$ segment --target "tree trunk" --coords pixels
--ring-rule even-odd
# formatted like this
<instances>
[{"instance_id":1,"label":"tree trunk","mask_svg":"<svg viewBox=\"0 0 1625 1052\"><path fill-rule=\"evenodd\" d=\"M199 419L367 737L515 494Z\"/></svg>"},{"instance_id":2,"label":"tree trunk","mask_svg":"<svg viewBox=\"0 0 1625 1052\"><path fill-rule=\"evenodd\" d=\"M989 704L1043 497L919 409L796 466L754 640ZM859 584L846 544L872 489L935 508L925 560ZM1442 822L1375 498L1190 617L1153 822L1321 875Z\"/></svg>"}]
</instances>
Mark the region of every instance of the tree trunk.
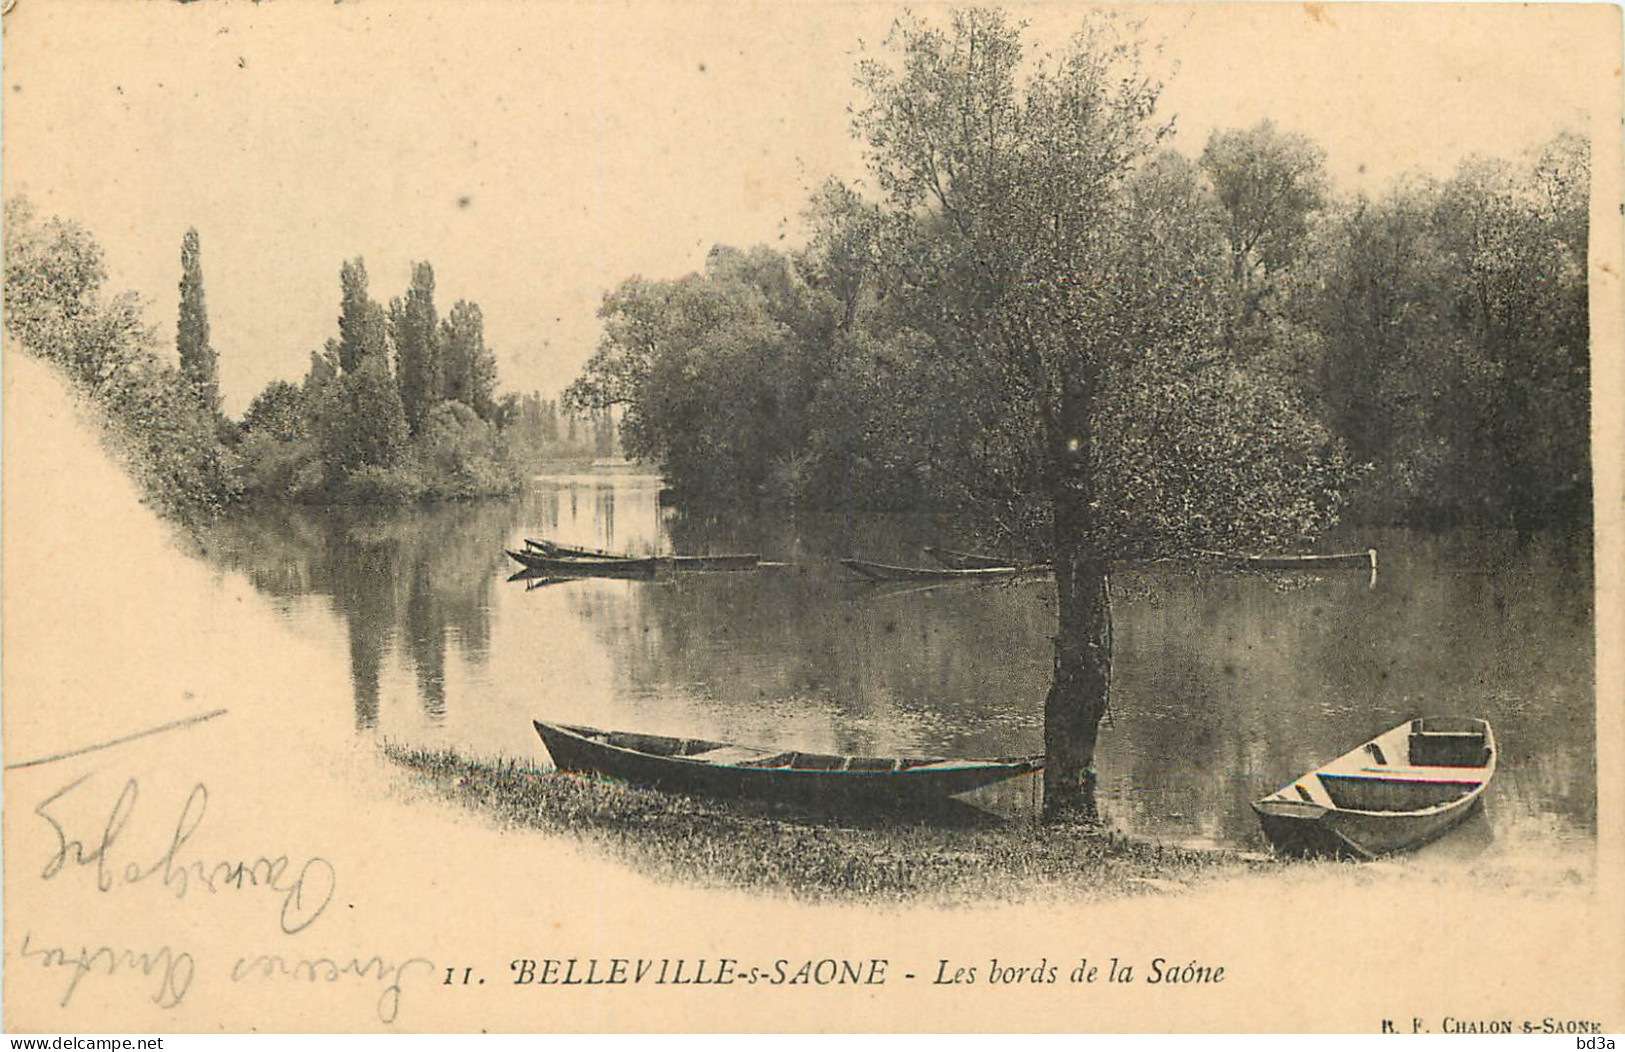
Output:
<instances>
[{"instance_id":1,"label":"tree trunk","mask_svg":"<svg viewBox=\"0 0 1625 1052\"><path fill-rule=\"evenodd\" d=\"M1053 679L1044 710L1046 765L1044 775L1044 815L1046 820L1098 822L1093 762L1099 725L1106 711L1111 661L1110 607L1105 566L1080 543L1064 548L1061 521L1069 516L1057 506L1055 568L1058 590L1059 618Z\"/></svg>"},{"instance_id":2,"label":"tree trunk","mask_svg":"<svg viewBox=\"0 0 1625 1052\"><path fill-rule=\"evenodd\" d=\"M1045 703L1044 815L1046 820L1098 822L1093 764L1099 724L1106 712L1111 662L1111 627L1106 562L1091 533L1095 494L1092 448L1093 377L1086 374L1067 378L1050 434L1054 562L1059 605L1053 681Z\"/></svg>"}]
</instances>

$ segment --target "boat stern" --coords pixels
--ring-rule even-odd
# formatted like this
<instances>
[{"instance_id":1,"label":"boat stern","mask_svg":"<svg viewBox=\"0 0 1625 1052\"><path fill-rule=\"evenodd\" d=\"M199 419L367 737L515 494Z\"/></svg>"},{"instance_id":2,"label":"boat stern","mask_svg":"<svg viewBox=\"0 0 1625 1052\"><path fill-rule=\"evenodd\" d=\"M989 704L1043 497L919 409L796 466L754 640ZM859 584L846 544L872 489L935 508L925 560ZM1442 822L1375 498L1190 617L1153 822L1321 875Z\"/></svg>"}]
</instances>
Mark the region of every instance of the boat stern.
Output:
<instances>
[{"instance_id":1,"label":"boat stern","mask_svg":"<svg viewBox=\"0 0 1625 1052\"><path fill-rule=\"evenodd\" d=\"M1333 809L1317 802L1272 796L1253 802L1252 807L1257 815L1266 838L1276 853L1296 857L1364 857L1362 853L1339 834L1328 819Z\"/></svg>"}]
</instances>

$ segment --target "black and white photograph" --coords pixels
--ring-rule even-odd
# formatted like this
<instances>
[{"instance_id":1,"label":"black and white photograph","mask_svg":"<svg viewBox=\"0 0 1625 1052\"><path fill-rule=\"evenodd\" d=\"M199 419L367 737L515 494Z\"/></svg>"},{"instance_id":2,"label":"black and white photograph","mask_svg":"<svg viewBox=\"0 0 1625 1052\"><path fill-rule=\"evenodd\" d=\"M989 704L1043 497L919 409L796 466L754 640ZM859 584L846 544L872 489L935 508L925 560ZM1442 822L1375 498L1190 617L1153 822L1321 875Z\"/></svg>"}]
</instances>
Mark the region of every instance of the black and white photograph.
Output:
<instances>
[{"instance_id":1,"label":"black and white photograph","mask_svg":"<svg viewBox=\"0 0 1625 1052\"><path fill-rule=\"evenodd\" d=\"M3 16L4 377L3 440L4 1029L13 1033L932 1032L1617 1034L1625 1024L1625 684L1621 669L1622 13L1607 5L547 2L10 0Z\"/></svg>"}]
</instances>

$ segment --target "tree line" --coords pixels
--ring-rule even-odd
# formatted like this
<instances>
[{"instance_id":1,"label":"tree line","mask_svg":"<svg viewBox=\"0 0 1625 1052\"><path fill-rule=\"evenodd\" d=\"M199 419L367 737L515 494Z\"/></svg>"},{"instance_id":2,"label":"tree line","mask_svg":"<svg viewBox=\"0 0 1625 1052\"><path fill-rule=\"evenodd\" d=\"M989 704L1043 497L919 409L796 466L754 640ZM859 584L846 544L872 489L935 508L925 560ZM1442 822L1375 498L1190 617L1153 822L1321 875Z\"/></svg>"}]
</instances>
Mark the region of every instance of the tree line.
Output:
<instances>
[{"instance_id":1,"label":"tree line","mask_svg":"<svg viewBox=\"0 0 1625 1052\"><path fill-rule=\"evenodd\" d=\"M1126 385L1097 415L1121 415L1129 431L1091 455L1116 460L1140 494L1125 514L1158 515L1170 503L1195 510L1203 488L1187 477L1217 453L1229 463L1279 456L1316 466L1331 511L1366 524L1539 526L1587 520L1590 510L1587 278L1588 143L1564 133L1519 162L1471 158L1447 178L1405 177L1377 195L1335 193L1319 146L1270 122L1214 133L1194 160L1162 145L1161 125L1136 125L1145 142L1082 141L1081 151L1136 150L1131 163L1110 154L1112 192L1093 193L1094 170L1015 170L1017 142L926 143L919 126L971 109L990 119L1015 106L976 82L950 86L948 67L910 67L906 82L885 81L873 63L859 72L874 101L855 124L877 159L878 202L839 182L824 186L806 209L815 236L804 250L714 248L701 272L667 282L630 277L602 299L602 343L565 400L578 407L624 406L627 453L659 464L672 488L697 499L885 509L974 507L990 533L1047 547L1035 465L1041 418L1029 409L1037 392L990 344L1007 325L1029 326L1059 310L1063 324L1092 323L1061 335L1081 348L1108 335L1173 359L1148 388ZM1220 450L1195 448L1151 402L1175 397L1225 423ZM1119 287L1084 286L1063 260L1110 251ZM1049 259L991 228L1014 219L1037 226L1021 233ZM1021 295L1019 318L1003 321L995 308L1007 291ZM1300 449L1278 448L1286 430L1299 435ZM910 109L900 84L925 92ZM1253 478L1256 498L1268 497L1269 479Z\"/></svg>"},{"instance_id":2,"label":"tree line","mask_svg":"<svg viewBox=\"0 0 1625 1052\"><path fill-rule=\"evenodd\" d=\"M358 257L341 265L338 333L313 354L302 382L271 381L235 422L223 412L204 288L201 241L196 229L183 236L174 360L162 354L136 295L109 293L103 250L87 230L67 220L40 217L26 197L6 200L6 329L26 350L56 364L102 416L111 446L159 511L192 524L246 499L314 503L396 503L507 494L517 489L523 471L548 458L607 456L615 443L612 415L571 413L535 394L498 393L495 355L486 343L480 305L459 299L442 318L435 304L435 275L430 263L413 264L408 288L385 306L371 297L365 263Z\"/></svg>"},{"instance_id":3,"label":"tree line","mask_svg":"<svg viewBox=\"0 0 1625 1052\"><path fill-rule=\"evenodd\" d=\"M497 373L494 353L485 345L483 316L478 304L460 299L443 318L436 307L434 269L428 262L414 263L406 291L385 305L372 298L365 261L358 257L341 265L338 334L313 354L302 385L276 380L254 398L242 418L245 492L283 499L397 503L423 499L467 497L512 492L519 480L505 437L496 391Z\"/></svg>"},{"instance_id":4,"label":"tree line","mask_svg":"<svg viewBox=\"0 0 1625 1052\"><path fill-rule=\"evenodd\" d=\"M1346 515L1370 522L1540 525L1589 515L1586 142L1562 135L1524 163L1470 159L1447 179L1406 178L1375 197L1334 192L1318 145L1269 123L1215 133L1195 160L1176 152L1134 26L1108 15L1091 16L1063 49L1039 56L1000 10L960 9L942 25L907 15L857 68L852 129L869 162L865 185L825 184L806 208L814 236L802 251L714 249L701 272L666 282L631 276L603 298L601 344L565 397L573 407L622 407L626 451L659 464L679 498L953 511L965 531L1051 560L1058 590L1055 674L1045 705L1045 809L1052 817L1093 816L1093 752L1112 674L1108 569L1119 560L1303 548Z\"/></svg>"}]
</instances>

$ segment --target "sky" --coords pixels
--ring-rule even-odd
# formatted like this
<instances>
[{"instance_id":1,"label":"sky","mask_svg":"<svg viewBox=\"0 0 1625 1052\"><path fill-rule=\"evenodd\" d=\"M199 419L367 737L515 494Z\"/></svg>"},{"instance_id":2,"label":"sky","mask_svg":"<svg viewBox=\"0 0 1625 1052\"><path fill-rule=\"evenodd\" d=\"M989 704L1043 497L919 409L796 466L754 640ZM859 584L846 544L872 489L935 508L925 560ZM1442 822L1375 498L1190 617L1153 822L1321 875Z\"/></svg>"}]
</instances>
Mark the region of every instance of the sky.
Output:
<instances>
[{"instance_id":1,"label":"sky","mask_svg":"<svg viewBox=\"0 0 1625 1052\"><path fill-rule=\"evenodd\" d=\"M269 380L301 378L311 353L336 333L341 262L362 255L380 302L405 290L412 260L433 262L442 315L461 297L480 303L503 389L554 393L576 375L597 341L601 295L632 274L668 279L699 269L712 244L797 246L808 192L829 175L861 179L864 161L849 127L854 59L879 44L902 8L880 3L460 3L369 0L118 5L87 0L21 0L5 19L3 137L5 194L26 193L40 210L82 222L107 250L111 287L139 291L161 342L172 347L183 232L199 229L208 308L227 412L238 413ZM1618 13L1609 7L1168 5L1131 9L1162 48L1154 63L1166 82L1161 112L1177 119L1176 147L1195 155L1214 128L1247 126L1267 117L1322 144L1337 187L1375 192L1405 171L1445 174L1468 153L1515 157L1564 128L1590 132L1598 90L1618 92ZM1082 18L1079 4L1010 5L1039 46L1058 46ZM915 12L940 20L947 8L915 3Z\"/></svg>"}]
</instances>

